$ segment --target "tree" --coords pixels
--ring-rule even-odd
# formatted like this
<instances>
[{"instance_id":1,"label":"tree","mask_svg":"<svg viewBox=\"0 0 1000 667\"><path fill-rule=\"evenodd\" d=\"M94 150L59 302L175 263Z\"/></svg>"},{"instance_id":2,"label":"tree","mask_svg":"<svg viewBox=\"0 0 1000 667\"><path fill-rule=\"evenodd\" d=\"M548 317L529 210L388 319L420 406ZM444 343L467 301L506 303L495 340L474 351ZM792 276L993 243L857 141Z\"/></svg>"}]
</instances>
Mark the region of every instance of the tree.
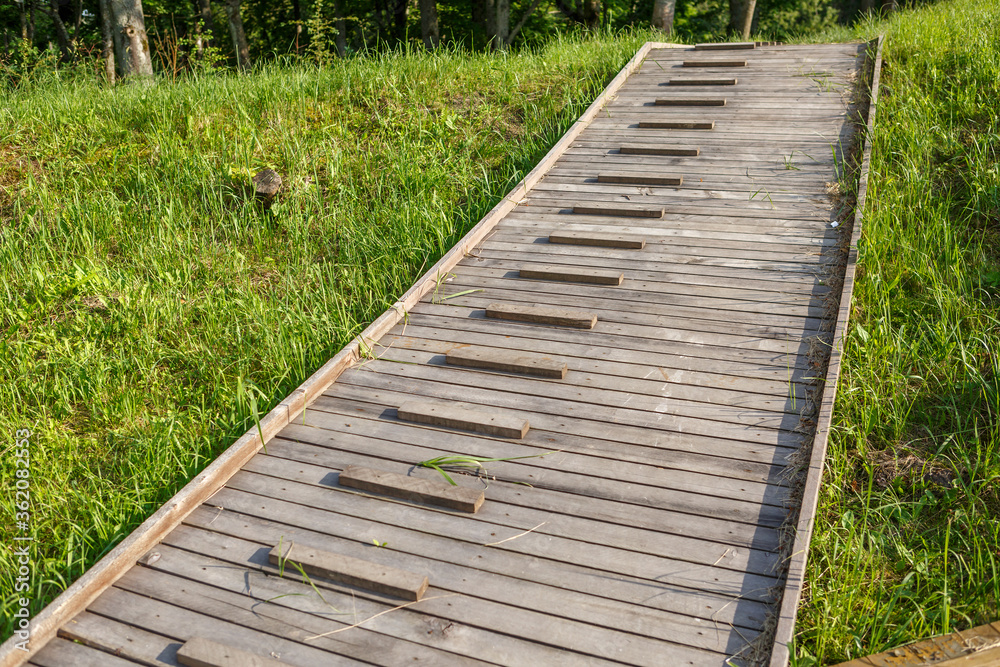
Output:
<instances>
[{"instance_id":1,"label":"tree","mask_svg":"<svg viewBox=\"0 0 1000 667\"><path fill-rule=\"evenodd\" d=\"M599 0L579 0L574 4L568 4L566 0L555 0L556 6L562 14L572 21L582 24L589 29L597 29L600 25L600 4Z\"/></svg>"},{"instance_id":2,"label":"tree","mask_svg":"<svg viewBox=\"0 0 1000 667\"><path fill-rule=\"evenodd\" d=\"M653 27L662 31L668 35L672 32L675 15L676 0L655 0L654 3L651 23Z\"/></svg>"},{"instance_id":3,"label":"tree","mask_svg":"<svg viewBox=\"0 0 1000 667\"><path fill-rule=\"evenodd\" d=\"M247 40L242 21L240 8L241 0L226 0L225 7L232 39L237 59L237 66L241 69L247 69L250 65L250 60Z\"/></svg>"},{"instance_id":4,"label":"tree","mask_svg":"<svg viewBox=\"0 0 1000 667\"><path fill-rule=\"evenodd\" d=\"M114 85L116 78L115 51L114 47L113 30L113 19L110 4L110 0L99 0L99 10L101 25L101 57L104 64L105 77L109 85Z\"/></svg>"},{"instance_id":5,"label":"tree","mask_svg":"<svg viewBox=\"0 0 1000 667\"><path fill-rule=\"evenodd\" d=\"M756 0L729 0L730 10L729 32L733 34L739 34L743 40L749 39L754 15Z\"/></svg>"},{"instance_id":6,"label":"tree","mask_svg":"<svg viewBox=\"0 0 1000 667\"><path fill-rule=\"evenodd\" d=\"M437 4L436 0L419 0L420 15L421 21L422 37L424 44L427 49L433 49L438 46L440 39L438 20Z\"/></svg>"},{"instance_id":7,"label":"tree","mask_svg":"<svg viewBox=\"0 0 1000 667\"><path fill-rule=\"evenodd\" d=\"M153 76L147 33L145 29L141 0L109 0L114 48L119 74L124 78L132 76Z\"/></svg>"}]
</instances>

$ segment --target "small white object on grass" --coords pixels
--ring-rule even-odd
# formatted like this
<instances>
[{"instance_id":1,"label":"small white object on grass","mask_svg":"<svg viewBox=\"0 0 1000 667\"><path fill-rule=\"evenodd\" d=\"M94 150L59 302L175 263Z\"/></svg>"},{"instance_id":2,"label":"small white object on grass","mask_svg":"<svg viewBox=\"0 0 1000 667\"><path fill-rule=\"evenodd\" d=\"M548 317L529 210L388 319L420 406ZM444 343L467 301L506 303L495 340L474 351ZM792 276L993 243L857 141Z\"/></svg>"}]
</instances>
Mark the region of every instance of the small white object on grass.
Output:
<instances>
[{"instance_id":1,"label":"small white object on grass","mask_svg":"<svg viewBox=\"0 0 1000 667\"><path fill-rule=\"evenodd\" d=\"M839 222L835 221L831 223L831 227L835 228L839 226Z\"/></svg>"}]
</instances>

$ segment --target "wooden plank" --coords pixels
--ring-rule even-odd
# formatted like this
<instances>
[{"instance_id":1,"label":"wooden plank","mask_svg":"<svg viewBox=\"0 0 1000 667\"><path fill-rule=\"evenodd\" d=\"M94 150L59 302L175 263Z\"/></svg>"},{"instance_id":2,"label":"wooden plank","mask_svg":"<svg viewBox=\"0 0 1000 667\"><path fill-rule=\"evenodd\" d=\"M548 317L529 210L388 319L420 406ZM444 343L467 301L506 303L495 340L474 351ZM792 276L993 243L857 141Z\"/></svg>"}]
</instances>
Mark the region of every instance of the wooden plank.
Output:
<instances>
[{"instance_id":1,"label":"wooden plank","mask_svg":"<svg viewBox=\"0 0 1000 667\"><path fill-rule=\"evenodd\" d=\"M671 86L724 86L737 85L739 79L735 78L675 78L663 83L662 85Z\"/></svg>"},{"instance_id":2,"label":"wooden plank","mask_svg":"<svg viewBox=\"0 0 1000 667\"><path fill-rule=\"evenodd\" d=\"M543 306L535 306L519 304L491 303L486 307L485 312L486 317L517 322L562 326L581 329L592 329L597 323L598 319L596 315L583 311Z\"/></svg>"},{"instance_id":3,"label":"wooden plank","mask_svg":"<svg viewBox=\"0 0 1000 667\"><path fill-rule=\"evenodd\" d=\"M481 369L518 373L546 378L564 379L567 372L567 364L563 361L546 355L492 348L462 346L449 349L446 356L446 364Z\"/></svg>"},{"instance_id":4,"label":"wooden plank","mask_svg":"<svg viewBox=\"0 0 1000 667\"><path fill-rule=\"evenodd\" d=\"M740 50L755 49L756 43L754 42L719 42L715 43L701 43L695 44L695 50Z\"/></svg>"},{"instance_id":5,"label":"wooden plank","mask_svg":"<svg viewBox=\"0 0 1000 667\"><path fill-rule=\"evenodd\" d=\"M293 576L300 568L308 574L356 587L413 601L421 600L430 583L426 576L381 564L307 546L289 541L277 544L268 554L269 562Z\"/></svg>"},{"instance_id":6,"label":"wooden plank","mask_svg":"<svg viewBox=\"0 0 1000 667\"><path fill-rule=\"evenodd\" d=\"M662 207L657 207L637 205L613 204L591 204L573 206L572 213L583 215L594 215L618 217L662 218L664 211Z\"/></svg>"},{"instance_id":7,"label":"wooden plank","mask_svg":"<svg viewBox=\"0 0 1000 667\"><path fill-rule=\"evenodd\" d=\"M727 102L726 98L704 98L682 97L674 97L672 98L660 98L655 100L655 106L669 106L678 107L676 106L717 107L726 106Z\"/></svg>"},{"instance_id":8,"label":"wooden plank","mask_svg":"<svg viewBox=\"0 0 1000 667\"><path fill-rule=\"evenodd\" d=\"M400 406L397 411L397 416L400 420L429 425L465 430L503 438L523 438L529 430L529 422L516 414L504 411L486 411L461 402L435 402L411 400Z\"/></svg>"},{"instance_id":9,"label":"wooden plank","mask_svg":"<svg viewBox=\"0 0 1000 667\"><path fill-rule=\"evenodd\" d=\"M93 648L57 637L46 644L42 650L34 656L30 664L39 667L134 667L137 663L114 654Z\"/></svg>"},{"instance_id":10,"label":"wooden plank","mask_svg":"<svg viewBox=\"0 0 1000 667\"><path fill-rule=\"evenodd\" d=\"M624 279L624 274L618 271L597 269L575 268L560 266L541 266L523 267L519 269L519 277L525 279L566 282L571 282L604 285L621 285Z\"/></svg>"},{"instance_id":11,"label":"wooden plank","mask_svg":"<svg viewBox=\"0 0 1000 667\"><path fill-rule=\"evenodd\" d=\"M270 658L261 656L212 641L204 637L195 637L185 642L176 655L178 662L187 667L277 667L287 664Z\"/></svg>"},{"instance_id":12,"label":"wooden plank","mask_svg":"<svg viewBox=\"0 0 1000 667\"><path fill-rule=\"evenodd\" d=\"M556 244L593 246L607 248L632 249L641 249L645 247L645 239L632 235L614 234L594 232L564 231L550 232L548 239L549 243Z\"/></svg>"},{"instance_id":13,"label":"wooden plank","mask_svg":"<svg viewBox=\"0 0 1000 667\"><path fill-rule=\"evenodd\" d=\"M682 67L723 67L728 68L743 67L747 66L747 60L716 60L686 60L682 62Z\"/></svg>"},{"instance_id":14,"label":"wooden plank","mask_svg":"<svg viewBox=\"0 0 1000 667\"><path fill-rule=\"evenodd\" d=\"M690 146L661 146L645 144L622 144L619 149L621 154L630 155L654 155L677 156L697 156L701 153L701 148Z\"/></svg>"},{"instance_id":15,"label":"wooden plank","mask_svg":"<svg viewBox=\"0 0 1000 667\"><path fill-rule=\"evenodd\" d=\"M479 510L485 499L484 491L451 485L444 482L430 480L357 466L347 466L338 477L340 485L408 500L440 506L464 512L474 513Z\"/></svg>"},{"instance_id":16,"label":"wooden plank","mask_svg":"<svg viewBox=\"0 0 1000 667\"><path fill-rule=\"evenodd\" d=\"M711 120L707 121L679 120L677 121L639 121L638 126L644 129L681 129L704 130L712 130L716 122Z\"/></svg>"},{"instance_id":17,"label":"wooden plank","mask_svg":"<svg viewBox=\"0 0 1000 667\"><path fill-rule=\"evenodd\" d=\"M683 181L683 176L662 175L651 175L647 173L639 173L624 171L616 171L612 172L602 172L598 174L597 180L601 183L615 183L649 185L678 186L682 185Z\"/></svg>"}]
</instances>

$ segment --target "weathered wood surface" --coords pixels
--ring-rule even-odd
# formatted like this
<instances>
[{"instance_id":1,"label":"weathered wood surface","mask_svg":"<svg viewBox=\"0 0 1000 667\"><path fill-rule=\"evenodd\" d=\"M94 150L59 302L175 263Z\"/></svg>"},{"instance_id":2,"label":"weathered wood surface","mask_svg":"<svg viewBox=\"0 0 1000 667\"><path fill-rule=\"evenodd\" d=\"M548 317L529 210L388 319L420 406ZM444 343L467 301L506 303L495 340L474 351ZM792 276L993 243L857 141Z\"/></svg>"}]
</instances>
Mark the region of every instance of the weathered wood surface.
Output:
<instances>
[{"instance_id":1,"label":"weathered wood surface","mask_svg":"<svg viewBox=\"0 0 1000 667\"><path fill-rule=\"evenodd\" d=\"M302 571L309 575L319 577L383 594L419 602L429 586L428 578L424 575L372 562L287 541L280 541L268 554L269 562L278 567L283 576L294 576Z\"/></svg>"},{"instance_id":2,"label":"weathered wood surface","mask_svg":"<svg viewBox=\"0 0 1000 667\"><path fill-rule=\"evenodd\" d=\"M322 376L337 382L310 385L266 424L267 449L250 458L243 452L223 489L204 492L203 504L176 514L183 522L133 558L136 563L74 618L31 664L177 664L180 645L200 637L285 664L739 664L739 655L753 641L768 641L784 583L783 528L794 511L799 487L790 475L811 438L814 420L806 410L825 381L822 351L837 311L843 212L826 191L855 133L845 104L858 65L859 45L722 46L646 49L539 168ZM419 583L394 587L375 577L348 579L334 567L308 565L308 581L294 568L326 553L360 562L367 572L407 572ZM276 546L317 550L278 578ZM445 469L456 485L417 463L444 456L468 463Z\"/></svg>"},{"instance_id":3,"label":"weathered wood surface","mask_svg":"<svg viewBox=\"0 0 1000 667\"><path fill-rule=\"evenodd\" d=\"M564 379L567 371L567 364L563 361L544 355L493 348L469 347L456 347L447 351L446 363L457 366L480 369L519 373L547 378Z\"/></svg>"},{"instance_id":4,"label":"weathered wood surface","mask_svg":"<svg viewBox=\"0 0 1000 667\"><path fill-rule=\"evenodd\" d=\"M409 500L426 503L460 511L474 513L478 511L485 499L484 492L451 485L440 481L434 481L358 466L349 466L340 473L339 483L343 486Z\"/></svg>"},{"instance_id":5,"label":"weathered wood surface","mask_svg":"<svg viewBox=\"0 0 1000 667\"><path fill-rule=\"evenodd\" d=\"M257 655L215 642L203 637L196 637L187 641L177 652L177 659L180 664L189 667L279 667L285 664L279 661Z\"/></svg>"},{"instance_id":6,"label":"weathered wood surface","mask_svg":"<svg viewBox=\"0 0 1000 667\"><path fill-rule=\"evenodd\" d=\"M469 404L459 401L427 401L409 400L397 408L397 417L402 420L422 424L470 431L503 438L523 438L529 430L529 422L522 417L507 410L489 411L476 408Z\"/></svg>"}]
</instances>

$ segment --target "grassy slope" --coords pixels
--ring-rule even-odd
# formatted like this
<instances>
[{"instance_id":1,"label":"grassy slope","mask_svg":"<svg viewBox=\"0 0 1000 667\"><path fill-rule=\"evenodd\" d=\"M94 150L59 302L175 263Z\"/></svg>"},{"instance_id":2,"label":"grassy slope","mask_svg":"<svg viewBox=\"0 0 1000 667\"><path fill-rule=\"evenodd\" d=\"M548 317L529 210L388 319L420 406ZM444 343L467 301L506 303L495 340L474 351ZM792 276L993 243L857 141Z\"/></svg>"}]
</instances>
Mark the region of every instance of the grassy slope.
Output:
<instances>
[{"instance_id":1,"label":"grassy slope","mask_svg":"<svg viewBox=\"0 0 1000 667\"><path fill-rule=\"evenodd\" d=\"M455 54L399 54L337 63L326 69L276 67L245 76L215 75L178 82L101 89L84 77L79 81L46 79L0 96L0 319L3 329L0 355L0 430L2 438L0 513L0 636L8 636L14 603L13 510L14 464L11 447L16 429L31 428L33 565L32 610L36 612L248 427L254 399L265 413L395 299L531 168L647 37L636 36L555 42L539 52L502 56ZM247 203L242 193L252 173L265 166L277 167L288 186L287 197L268 214Z\"/></svg>"},{"instance_id":2,"label":"grassy slope","mask_svg":"<svg viewBox=\"0 0 1000 667\"><path fill-rule=\"evenodd\" d=\"M820 511L810 555L809 587L798 625L798 665L827 664L883 650L920 638L1000 619L1000 390L998 386L1000 255L1000 135L1000 4L995 0L959 0L903 13L882 25L861 29L887 31L886 62L873 146L872 170L853 312Z\"/></svg>"}]
</instances>

